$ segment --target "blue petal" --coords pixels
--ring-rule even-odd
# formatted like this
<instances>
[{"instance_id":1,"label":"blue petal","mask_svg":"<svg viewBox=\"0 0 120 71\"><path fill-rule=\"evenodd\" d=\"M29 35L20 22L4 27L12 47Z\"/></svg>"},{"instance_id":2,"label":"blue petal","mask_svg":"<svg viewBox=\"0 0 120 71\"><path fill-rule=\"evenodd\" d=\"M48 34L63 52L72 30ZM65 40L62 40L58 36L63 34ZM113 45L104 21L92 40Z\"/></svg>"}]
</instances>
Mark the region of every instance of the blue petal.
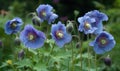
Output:
<instances>
[{"instance_id":1,"label":"blue petal","mask_svg":"<svg viewBox=\"0 0 120 71\"><path fill-rule=\"evenodd\" d=\"M94 33L97 35L101 33L103 30L103 26L102 22L98 23L96 26L97 28Z\"/></svg>"},{"instance_id":2,"label":"blue petal","mask_svg":"<svg viewBox=\"0 0 120 71\"><path fill-rule=\"evenodd\" d=\"M105 50L101 48L103 47L99 47L95 42L94 46L94 50L96 54L101 54L105 53Z\"/></svg>"},{"instance_id":3,"label":"blue petal","mask_svg":"<svg viewBox=\"0 0 120 71\"><path fill-rule=\"evenodd\" d=\"M47 20L48 20L48 22L50 25L52 21L53 23L57 17L58 19L58 15L53 13L50 13L50 14Z\"/></svg>"},{"instance_id":4,"label":"blue petal","mask_svg":"<svg viewBox=\"0 0 120 71\"><path fill-rule=\"evenodd\" d=\"M91 41L89 44L89 46L94 46L95 42L96 41Z\"/></svg>"},{"instance_id":5,"label":"blue petal","mask_svg":"<svg viewBox=\"0 0 120 71\"><path fill-rule=\"evenodd\" d=\"M61 48L64 46L65 42L66 41L60 40L56 40L55 42L57 45L58 46Z\"/></svg>"},{"instance_id":6,"label":"blue petal","mask_svg":"<svg viewBox=\"0 0 120 71\"><path fill-rule=\"evenodd\" d=\"M83 23L83 17L79 17L78 20L78 21L80 24Z\"/></svg>"},{"instance_id":7,"label":"blue petal","mask_svg":"<svg viewBox=\"0 0 120 71\"><path fill-rule=\"evenodd\" d=\"M69 43L72 39L72 38L71 34L66 33L65 35L64 33L64 39L65 43Z\"/></svg>"},{"instance_id":8,"label":"blue petal","mask_svg":"<svg viewBox=\"0 0 120 71\"><path fill-rule=\"evenodd\" d=\"M102 21L107 21L108 20L108 16L106 14L102 13L100 13Z\"/></svg>"},{"instance_id":9,"label":"blue petal","mask_svg":"<svg viewBox=\"0 0 120 71\"><path fill-rule=\"evenodd\" d=\"M71 35L66 33L65 35L64 33L64 37L62 39L58 39L57 38L56 43L59 47L63 47L66 43L68 43L72 40L72 36Z\"/></svg>"},{"instance_id":10,"label":"blue petal","mask_svg":"<svg viewBox=\"0 0 120 71\"><path fill-rule=\"evenodd\" d=\"M30 48L34 48L34 49L42 47L44 45L44 41L46 38L44 33L35 29L32 25L26 25L24 29L20 34L20 39L26 47ZM35 32L37 36L37 38L35 40L31 41L28 39L27 34L30 32Z\"/></svg>"},{"instance_id":11,"label":"blue petal","mask_svg":"<svg viewBox=\"0 0 120 71\"><path fill-rule=\"evenodd\" d=\"M53 7L51 5L45 4L47 5L43 4L41 6L40 4L36 10L38 14L38 15L41 19L41 22L47 19L49 13L52 11ZM42 12L44 10L46 14L45 18L44 16L43 18L40 14L41 10Z\"/></svg>"},{"instance_id":12,"label":"blue petal","mask_svg":"<svg viewBox=\"0 0 120 71\"><path fill-rule=\"evenodd\" d=\"M114 40L110 40L108 44L104 47L102 48L106 51L110 51L113 47L114 49L115 43L115 41Z\"/></svg>"},{"instance_id":13,"label":"blue petal","mask_svg":"<svg viewBox=\"0 0 120 71\"><path fill-rule=\"evenodd\" d=\"M84 29L84 24L82 22L79 26L78 30L82 32Z\"/></svg>"},{"instance_id":14,"label":"blue petal","mask_svg":"<svg viewBox=\"0 0 120 71\"><path fill-rule=\"evenodd\" d=\"M17 25L22 25L23 23L21 18L17 17L14 18L10 21L12 22L16 21L17 23Z\"/></svg>"},{"instance_id":15,"label":"blue petal","mask_svg":"<svg viewBox=\"0 0 120 71\"><path fill-rule=\"evenodd\" d=\"M44 40L46 39L41 38L37 38L36 40L32 42L33 41L29 41L25 43L25 46L29 48L33 48L34 49L42 47L44 44Z\"/></svg>"}]
</instances>

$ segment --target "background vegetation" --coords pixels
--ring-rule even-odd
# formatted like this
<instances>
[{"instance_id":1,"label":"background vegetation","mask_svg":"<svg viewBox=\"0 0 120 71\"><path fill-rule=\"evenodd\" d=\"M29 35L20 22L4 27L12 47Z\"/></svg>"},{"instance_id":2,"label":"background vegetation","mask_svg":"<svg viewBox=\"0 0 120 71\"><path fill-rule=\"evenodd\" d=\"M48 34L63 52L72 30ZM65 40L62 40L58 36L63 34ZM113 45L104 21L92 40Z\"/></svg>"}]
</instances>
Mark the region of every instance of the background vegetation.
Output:
<instances>
[{"instance_id":1,"label":"background vegetation","mask_svg":"<svg viewBox=\"0 0 120 71\"><path fill-rule=\"evenodd\" d=\"M25 23L32 23L31 21L31 17L28 17L29 13L34 12L39 5L40 4L49 4L53 6L55 10L56 14L60 15L59 16L58 20L60 20L65 23L66 23L67 20L76 20L77 17L83 16L86 12L97 9L107 14L109 18L110 19L106 22L104 22L105 30L109 31L114 37L116 41L116 45L113 49L113 50L103 55L103 57L105 57L109 54L111 58L112 62L112 66L110 67L109 67L108 71L118 71L120 70L119 66L120 68L120 53L120 33L119 35L120 29L120 23L119 25L120 19L120 0L10 0L6 1L4 0L0 0L0 65L4 68L0 68L0 71L9 71L7 70L12 68L10 67L4 67L4 64L6 60L10 59L14 61L17 61L17 59L15 59L15 55L17 58L18 52L19 52L21 48L15 44L14 40L15 36L14 35L12 36L6 35L4 32L4 24L9 20L17 16L21 17ZM21 68L25 66L27 67L31 67L33 65L29 64L29 59L26 59L25 62L28 62L28 66L26 66L23 60L23 64L18 64L21 62L16 62L16 65L21 66L17 68ZM99 66L100 67L102 67L103 71L107 71L105 70L104 69L104 65L102 61L102 59ZM62 56L60 57L62 58L66 57L62 55L68 55L69 53L69 52L65 54L57 54ZM35 53L34 51L29 51L31 52L26 54L29 55L32 53L34 55L35 55ZM74 14L76 10L77 11L80 13L77 16ZM46 54L48 54L47 51L49 50L44 50L44 48L43 47L42 52L46 52ZM79 50L79 48L74 48L74 52L75 51ZM37 66L36 66L35 70L40 71L38 70L37 70ZM38 57L34 56L35 57L34 58L38 59ZM60 52L62 53L63 51L61 50ZM86 47L85 45L82 47ZM4 13L1 12L4 11ZM86 48L83 49L86 50ZM67 62L67 61L68 60L64 61ZM72 42L75 43L77 42ZM84 38L86 38L85 36ZM74 43L73 45L75 45ZM55 54L54 56L56 56ZM64 63L63 65L65 65ZM10 71L12 71L11 69ZM29 69L28 71L30 71ZM56 50L57 52L57 49ZM99 59L99 56L98 57Z\"/></svg>"}]
</instances>

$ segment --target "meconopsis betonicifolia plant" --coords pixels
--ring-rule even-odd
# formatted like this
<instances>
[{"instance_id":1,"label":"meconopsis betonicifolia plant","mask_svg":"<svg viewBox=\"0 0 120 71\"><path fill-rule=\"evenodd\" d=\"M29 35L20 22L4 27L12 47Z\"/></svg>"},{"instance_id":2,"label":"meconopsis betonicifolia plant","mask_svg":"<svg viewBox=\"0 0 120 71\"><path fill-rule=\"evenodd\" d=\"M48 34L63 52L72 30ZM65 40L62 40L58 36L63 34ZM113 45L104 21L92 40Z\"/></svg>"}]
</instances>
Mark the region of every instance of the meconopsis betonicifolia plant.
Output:
<instances>
[{"instance_id":1,"label":"meconopsis betonicifolia plant","mask_svg":"<svg viewBox=\"0 0 120 71\"><path fill-rule=\"evenodd\" d=\"M114 47L116 42L115 41L113 36L107 32L105 31L103 31L103 21L107 21L108 19L107 15L98 11L99 10L95 10L91 11L87 13L82 17L79 17L78 20L79 24L80 22L79 29L77 29L81 32L84 32L86 34L92 34L96 35L96 37L94 41L90 43L90 46L93 46L94 48L95 53L100 54L102 54L109 51Z\"/></svg>"},{"instance_id":2,"label":"meconopsis betonicifolia plant","mask_svg":"<svg viewBox=\"0 0 120 71\"><path fill-rule=\"evenodd\" d=\"M45 64L42 66L48 67L45 69L56 69L54 70L47 70L50 71L57 71L61 70L62 71L63 66L68 67L68 69L72 71L76 71L74 67L77 65L79 66L81 70L79 71L87 71L82 68L82 65L84 61L84 53L87 53L88 55L88 69L90 68L89 61L91 57L89 59L89 53L91 53L91 56L94 56L88 48L88 51L82 52L85 45L84 45L83 34L86 35L91 36L88 40L92 40L88 45L88 47L93 47L93 49L92 49L95 53L96 54L103 54L113 49L116 43L113 36L108 32L103 30L103 22L108 20L108 16L104 13L101 12L97 10L94 10L86 13L84 16L78 17L76 23L74 20L72 21L67 20L68 23L61 22L59 19L57 14L53 12L54 8L51 5L47 4L41 4L36 8L36 12L32 13L32 19L29 21L32 21L33 24L28 23L30 24L25 23L23 26L23 29L21 29L21 27L23 23L22 19L18 17L13 18L13 19L8 21L5 23L5 27L4 29L6 34L10 35L12 34L16 34L17 36L15 40L16 44L17 44L22 47L22 50L19 48L17 48L21 50L18 54L18 59L22 61L24 58L28 57L28 61L30 58L32 66L37 65L38 65L39 68L39 63L41 64ZM31 71L38 71L33 69L40 69L38 68L29 68L34 70ZM81 49L79 50L75 50L74 46L77 49ZM63 61L67 61L66 63L62 63ZM80 24L77 27L77 22ZM30 54L29 51L33 53L34 54ZM53 63L55 63L59 66L54 66L56 65ZM32 55L37 55L39 56L35 56L35 59L34 56ZM1 43L1 46L3 46L3 43ZM64 56L63 52L64 52L66 56ZM60 48L55 48L55 47L59 47ZM79 33L82 32L84 33ZM92 36L94 35L95 37ZM49 51L50 48L50 53ZM29 55L31 56L26 56ZM36 62L34 61L37 60ZM111 64L110 62L110 64L109 67ZM64 71L67 69L63 70ZM56 22L57 20L57 24ZM43 50L42 48L43 46Z\"/></svg>"}]
</instances>

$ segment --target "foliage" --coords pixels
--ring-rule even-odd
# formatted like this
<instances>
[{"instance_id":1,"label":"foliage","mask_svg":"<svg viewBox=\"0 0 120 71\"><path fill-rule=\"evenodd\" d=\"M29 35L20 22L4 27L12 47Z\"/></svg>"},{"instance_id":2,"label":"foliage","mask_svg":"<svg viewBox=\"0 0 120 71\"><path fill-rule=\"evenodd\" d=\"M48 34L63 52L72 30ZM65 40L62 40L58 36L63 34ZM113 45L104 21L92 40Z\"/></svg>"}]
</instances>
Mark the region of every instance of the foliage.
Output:
<instances>
[{"instance_id":1,"label":"foliage","mask_svg":"<svg viewBox=\"0 0 120 71\"><path fill-rule=\"evenodd\" d=\"M89 2L88 0L86 4L85 3L85 2L80 0L74 1L71 0L67 2L72 2L76 3L76 7L75 5L73 5L74 7L69 10L67 8L71 8L68 6L72 5L68 3L66 6L66 1L61 0L57 5L48 0L42 1L40 2L36 1L32 1L26 0L26 2L22 0L20 4L19 0L12 3L9 8L10 12L8 15L4 16L0 15L0 20L1 18L0 25L1 23L0 30L0 39L2 42L2 46L0 43L0 71L80 71L81 67L81 61L82 63L82 70L84 71L88 71L86 70L90 69L90 71L96 71L97 68L98 70L99 71L118 71L120 70L119 66L120 66L119 62L120 62L119 48L120 44L118 43L120 43L119 38L120 40L120 35L119 33L120 29L119 24L120 20L119 0L115 0L114 2L110 0L110 1L106 0L105 2L103 1L97 0ZM35 9L42 2L45 3L49 3L52 5L56 8L55 12L62 16L66 15L75 22L72 22L72 23L75 28L72 32L73 38L72 42L71 42L67 44L62 48L60 48L56 45L54 40L50 39L51 37L49 31L50 33L50 29L51 25L47 25L49 24L45 21L40 25L41 27L34 25L35 28L40 30L44 32L48 37L45 42L43 47L35 50L27 48L21 43L20 45L16 45L15 42L16 37L18 37L19 33L15 35L6 35L4 31L4 27L7 20L10 20L16 16L18 16L23 17L24 25L22 25L22 29L20 30L23 30L23 27L28 23L33 25L32 22L32 18L28 13L28 12L35 11ZM93 9L98 9L108 15L109 19L107 22L104 22L105 30L110 32L114 37L116 41L116 45L112 51L108 52L103 55L97 55L97 66L95 63L95 54L92 47L89 48L90 53L88 53L88 49L90 41L92 41L94 35L89 35L89 41L87 38L85 34L77 32L76 25L77 25L76 18L79 16L81 16L86 12ZM112 60L112 64L110 67L105 65L103 62L103 58L107 57L109 55ZM82 44L80 41L80 47L76 48L76 43L78 43L79 39L77 38L82 37ZM21 50L25 51L24 52L24 54L22 58L19 58L18 55ZM11 64L7 63L8 60L11 60L12 62ZM88 64L88 60L90 60L90 67ZM65 25L69 22L63 21L65 24ZM81 36L76 37L79 33ZM90 7L89 6L88 8L89 4L93 4ZM80 3L84 3L86 5L84 5ZM77 6L80 4L81 6ZM71 13L69 13L67 12L69 11ZM7 2L6 5L8 5ZM68 10L68 11L66 11L64 10ZM64 14L64 15L61 14L65 13ZM2 0L0 1L3 2ZM62 9L63 11L60 10Z\"/></svg>"}]
</instances>

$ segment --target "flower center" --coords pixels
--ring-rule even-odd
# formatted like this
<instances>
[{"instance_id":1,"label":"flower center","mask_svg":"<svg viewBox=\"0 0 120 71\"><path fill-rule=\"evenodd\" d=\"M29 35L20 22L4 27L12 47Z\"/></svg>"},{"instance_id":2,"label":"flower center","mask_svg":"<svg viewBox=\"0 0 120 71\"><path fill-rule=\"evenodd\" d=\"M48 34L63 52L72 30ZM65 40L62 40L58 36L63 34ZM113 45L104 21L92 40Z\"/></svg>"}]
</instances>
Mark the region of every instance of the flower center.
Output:
<instances>
[{"instance_id":1,"label":"flower center","mask_svg":"<svg viewBox=\"0 0 120 71\"><path fill-rule=\"evenodd\" d=\"M16 22L14 22L9 26L13 29L15 29L17 25Z\"/></svg>"},{"instance_id":2,"label":"flower center","mask_svg":"<svg viewBox=\"0 0 120 71\"><path fill-rule=\"evenodd\" d=\"M46 16L46 12L43 11L42 14L44 16Z\"/></svg>"},{"instance_id":3,"label":"flower center","mask_svg":"<svg viewBox=\"0 0 120 71\"><path fill-rule=\"evenodd\" d=\"M91 25L87 22L85 22L85 26L84 24L85 29L90 29Z\"/></svg>"},{"instance_id":4,"label":"flower center","mask_svg":"<svg viewBox=\"0 0 120 71\"><path fill-rule=\"evenodd\" d=\"M107 41L104 39L102 39L101 42L101 44L104 44L102 45L106 44Z\"/></svg>"},{"instance_id":5,"label":"flower center","mask_svg":"<svg viewBox=\"0 0 120 71\"><path fill-rule=\"evenodd\" d=\"M31 33L28 34L28 39L31 41L35 40L36 38L35 34Z\"/></svg>"},{"instance_id":6,"label":"flower center","mask_svg":"<svg viewBox=\"0 0 120 71\"><path fill-rule=\"evenodd\" d=\"M57 31L56 34L57 38L63 38L64 35L62 31Z\"/></svg>"},{"instance_id":7,"label":"flower center","mask_svg":"<svg viewBox=\"0 0 120 71\"><path fill-rule=\"evenodd\" d=\"M99 44L103 46L105 46L108 42L106 38L105 37L101 37L99 40Z\"/></svg>"}]
</instances>

